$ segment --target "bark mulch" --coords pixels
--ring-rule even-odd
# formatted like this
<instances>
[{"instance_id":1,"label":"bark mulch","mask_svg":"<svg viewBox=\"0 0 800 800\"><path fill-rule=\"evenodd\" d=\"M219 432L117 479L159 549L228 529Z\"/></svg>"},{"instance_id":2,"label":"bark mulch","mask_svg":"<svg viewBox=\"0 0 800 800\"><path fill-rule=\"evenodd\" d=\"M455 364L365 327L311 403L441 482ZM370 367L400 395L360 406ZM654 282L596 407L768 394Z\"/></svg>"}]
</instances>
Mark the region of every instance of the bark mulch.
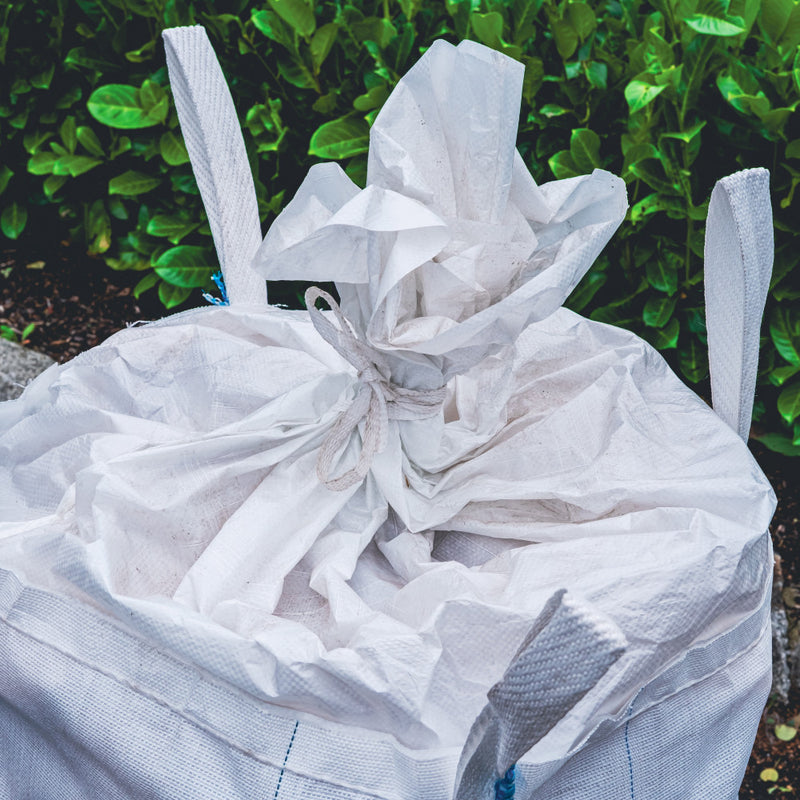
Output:
<instances>
[{"instance_id":1,"label":"bark mulch","mask_svg":"<svg viewBox=\"0 0 800 800\"><path fill-rule=\"evenodd\" d=\"M98 344L133 321L161 318L166 313L153 289L136 300L132 290L141 275L136 273L111 271L100 259L89 258L73 248L63 247L55 252L44 254L31 254L8 250L0 253L0 334L6 325L20 335L31 322L36 325L25 344L63 363L86 349ZM789 741L784 740L800 725L800 691L795 687L787 704L782 704L773 697L764 713L739 800L764 800L781 797L800 798L800 734ZM751 440L751 446L755 456L777 493L779 504L771 526L776 553L780 555L788 611L800 623L800 459L793 460L766 450ZM170 313L205 304L199 292Z\"/></svg>"}]
</instances>

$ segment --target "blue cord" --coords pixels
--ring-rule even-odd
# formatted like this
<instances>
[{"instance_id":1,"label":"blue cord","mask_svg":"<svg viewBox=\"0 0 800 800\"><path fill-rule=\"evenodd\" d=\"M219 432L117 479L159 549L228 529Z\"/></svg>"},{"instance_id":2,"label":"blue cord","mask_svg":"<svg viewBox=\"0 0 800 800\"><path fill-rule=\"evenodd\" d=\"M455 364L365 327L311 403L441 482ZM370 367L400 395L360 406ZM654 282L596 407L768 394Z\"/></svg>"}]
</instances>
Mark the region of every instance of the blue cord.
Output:
<instances>
[{"instance_id":1,"label":"blue cord","mask_svg":"<svg viewBox=\"0 0 800 800\"><path fill-rule=\"evenodd\" d=\"M503 777L498 779L495 783L495 795L494 800L513 800L515 793L515 765L512 765Z\"/></svg>"},{"instance_id":2,"label":"blue cord","mask_svg":"<svg viewBox=\"0 0 800 800\"><path fill-rule=\"evenodd\" d=\"M203 292L203 296L206 301L217 306L226 306L230 304L221 271L213 274L212 279L220 291L221 295L221 299L214 297L211 294Z\"/></svg>"}]
</instances>

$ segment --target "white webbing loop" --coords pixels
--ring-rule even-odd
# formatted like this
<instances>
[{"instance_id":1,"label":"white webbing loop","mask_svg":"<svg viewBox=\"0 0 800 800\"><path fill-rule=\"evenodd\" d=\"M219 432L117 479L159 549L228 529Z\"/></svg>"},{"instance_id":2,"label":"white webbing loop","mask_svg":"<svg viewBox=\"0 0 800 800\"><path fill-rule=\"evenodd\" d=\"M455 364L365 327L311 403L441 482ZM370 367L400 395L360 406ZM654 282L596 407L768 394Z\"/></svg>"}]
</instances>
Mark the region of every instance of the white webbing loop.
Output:
<instances>
[{"instance_id":1,"label":"white webbing loop","mask_svg":"<svg viewBox=\"0 0 800 800\"><path fill-rule=\"evenodd\" d=\"M445 400L446 387L429 390L415 390L398 386L390 381L390 369L384 356L356 335L333 297L317 287L310 287L305 294L305 301L312 323L319 334L346 360L356 368L361 384L352 403L340 414L320 449L317 462L317 474L322 483L329 489L339 491L349 488L362 480L368 472L374 456L386 447L389 420L415 420L429 418L438 412ZM365 423L361 451L356 465L339 476L331 477L333 462L363 419ZM327 302L338 322L337 328L315 304L320 297Z\"/></svg>"},{"instance_id":2,"label":"white webbing loop","mask_svg":"<svg viewBox=\"0 0 800 800\"><path fill-rule=\"evenodd\" d=\"M705 243L705 296L709 360L713 406L716 413L746 441L749 435L758 363L760 328L771 276L774 252L772 218L769 190L769 171L761 168L741 171L719 180L713 190L709 206Z\"/></svg>"},{"instance_id":3,"label":"white webbing loop","mask_svg":"<svg viewBox=\"0 0 800 800\"><path fill-rule=\"evenodd\" d=\"M221 267L230 303L267 303L266 282L249 266L261 240L261 230L254 184L241 131L231 95L219 64L203 26L164 29L163 35L172 92L191 164L206 211Z\"/></svg>"},{"instance_id":4,"label":"white webbing loop","mask_svg":"<svg viewBox=\"0 0 800 800\"><path fill-rule=\"evenodd\" d=\"M550 598L519 648L502 678L488 693L488 702L473 724L461 754L457 768L454 800L472 800L492 797L492 787L507 774L509 769L567 715L582 698L595 687L611 666L620 659L628 645L625 635L611 618L570 596L562 588Z\"/></svg>"}]
</instances>

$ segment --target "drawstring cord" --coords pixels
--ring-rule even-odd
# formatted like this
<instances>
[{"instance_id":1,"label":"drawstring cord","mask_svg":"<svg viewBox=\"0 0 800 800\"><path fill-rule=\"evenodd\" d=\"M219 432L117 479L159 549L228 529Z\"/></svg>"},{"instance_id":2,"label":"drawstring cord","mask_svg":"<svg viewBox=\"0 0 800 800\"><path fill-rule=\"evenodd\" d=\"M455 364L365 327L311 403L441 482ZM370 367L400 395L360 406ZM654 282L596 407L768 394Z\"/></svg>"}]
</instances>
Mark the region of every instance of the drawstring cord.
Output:
<instances>
[{"instance_id":1,"label":"drawstring cord","mask_svg":"<svg viewBox=\"0 0 800 800\"><path fill-rule=\"evenodd\" d=\"M360 482L366 475L375 456L386 447L389 420L417 420L433 417L445 401L446 387L429 390L406 389L391 382L389 365L384 355L357 336L338 305L331 295L317 287L310 287L305 294L305 301L313 325L322 338L356 369L360 385L350 406L339 415L320 449L317 462L317 473L320 480L329 490L342 491ZM361 453L354 467L335 477L331 475L334 460L350 439L362 420L364 424ZM338 323L338 327L315 304L320 297L329 305Z\"/></svg>"}]
</instances>

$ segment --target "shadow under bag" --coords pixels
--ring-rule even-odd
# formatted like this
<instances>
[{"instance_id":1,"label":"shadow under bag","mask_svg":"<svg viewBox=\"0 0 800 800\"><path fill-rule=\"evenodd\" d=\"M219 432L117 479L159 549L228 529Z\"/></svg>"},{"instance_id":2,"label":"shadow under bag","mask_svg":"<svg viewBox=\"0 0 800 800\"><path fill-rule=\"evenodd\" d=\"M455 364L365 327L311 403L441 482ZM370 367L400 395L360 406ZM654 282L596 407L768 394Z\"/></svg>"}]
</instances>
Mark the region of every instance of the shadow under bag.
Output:
<instances>
[{"instance_id":1,"label":"shadow under bag","mask_svg":"<svg viewBox=\"0 0 800 800\"><path fill-rule=\"evenodd\" d=\"M399 83L371 127L367 187L359 189L336 164L316 164L262 241L253 181L230 92L202 27L164 31L172 90L231 303L193 310L121 332L67 364L50 368L0 411L0 799L254 800L735 800L770 686L771 488L747 450L763 308L772 265L772 233L767 170L747 170L720 180L711 196L706 238L706 305L714 411L680 382L655 350L632 333L583 318L562 305L624 218L628 204L623 180L605 171L537 186L514 147L524 66L477 43L435 43ZM305 312L267 305L265 280L335 281L339 298L312 287Z\"/></svg>"}]
</instances>

